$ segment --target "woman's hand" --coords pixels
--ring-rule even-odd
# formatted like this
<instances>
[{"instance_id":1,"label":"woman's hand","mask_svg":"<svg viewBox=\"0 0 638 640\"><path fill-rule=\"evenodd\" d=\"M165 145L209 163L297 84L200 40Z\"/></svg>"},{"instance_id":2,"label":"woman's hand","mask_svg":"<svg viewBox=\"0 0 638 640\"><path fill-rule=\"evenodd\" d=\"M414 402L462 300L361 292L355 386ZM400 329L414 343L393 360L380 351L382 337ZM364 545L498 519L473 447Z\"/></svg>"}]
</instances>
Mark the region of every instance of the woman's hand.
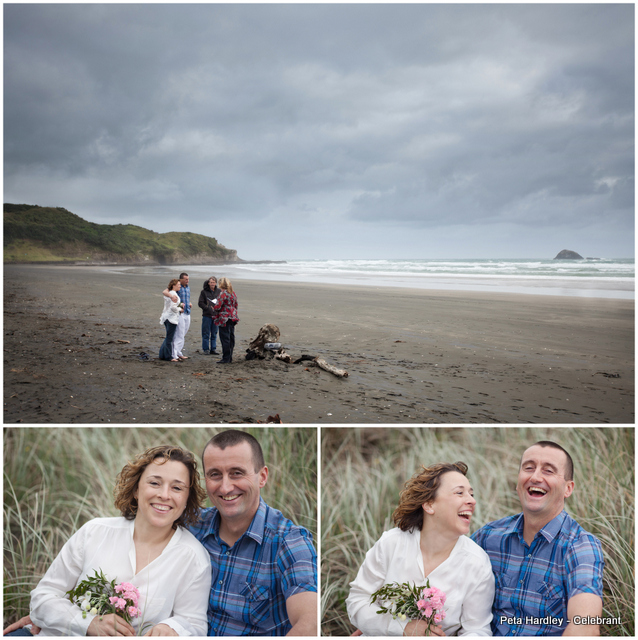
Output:
<instances>
[{"instance_id":1,"label":"woman's hand","mask_svg":"<svg viewBox=\"0 0 638 640\"><path fill-rule=\"evenodd\" d=\"M133 627L122 618L115 614L107 614L102 616L99 615L94 618L87 629L87 635L92 636L135 636L136 633Z\"/></svg>"},{"instance_id":2,"label":"woman's hand","mask_svg":"<svg viewBox=\"0 0 638 640\"><path fill-rule=\"evenodd\" d=\"M427 623L421 619L417 621L413 620L406 625L403 635L406 636L422 636L426 635ZM432 625L427 635L430 636L439 636L446 637L441 625Z\"/></svg>"},{"instance_id":3,"label":"woman's hand","mask_svg":"<svg viewBox=\"0 0 638 640\"><path fill-rule=\"evenodd\" d=\"M178 636L179 634L173 629L169 626L165 624L158 624L151 628L144 636Z\"/></svg>"}]
</instances>

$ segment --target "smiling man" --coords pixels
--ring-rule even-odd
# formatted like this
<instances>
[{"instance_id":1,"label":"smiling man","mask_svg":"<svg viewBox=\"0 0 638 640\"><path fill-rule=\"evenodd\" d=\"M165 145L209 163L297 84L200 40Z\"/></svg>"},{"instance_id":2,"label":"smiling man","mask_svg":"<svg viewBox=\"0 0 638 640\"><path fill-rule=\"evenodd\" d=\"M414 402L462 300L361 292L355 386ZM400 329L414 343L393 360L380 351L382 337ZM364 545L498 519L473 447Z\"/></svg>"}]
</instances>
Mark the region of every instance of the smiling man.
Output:
<instances>
[{"instance_id":1,"label":"smiling man","mask_svg":"<svg viewBox=\"0 0 638 640\"><path fill-rule=\"evenodd\" d=\"M581 527L564 509L565 501L574 491L573 462L569 454L558 444L548 441L540 441L528 448L522 456L516 488L523 511L484 526L471 537L489 554L496 580L496 591L493 609L492 627L494 635L599 635L599 625L602 621L603 556L600 541Z\"/></svg>"},{"instance_id":2,"label":"smiling man","mask_svg":"<svg viewBox=\"0 0 638 640\"><path fill-rule=\"evenodd\" d=\"M306 529L296 525L265 503L260 494L269 477L259 442L248 433L237 430L228 430L215 435L205 447L202 458L207 492L214 507L202 511L200 522L190 528L192 532L209 552L212 566L212 581L208 607L209 635L312 635L317 636L317 578L316 555L311 535Z\"/></svg>"}]
</instances>

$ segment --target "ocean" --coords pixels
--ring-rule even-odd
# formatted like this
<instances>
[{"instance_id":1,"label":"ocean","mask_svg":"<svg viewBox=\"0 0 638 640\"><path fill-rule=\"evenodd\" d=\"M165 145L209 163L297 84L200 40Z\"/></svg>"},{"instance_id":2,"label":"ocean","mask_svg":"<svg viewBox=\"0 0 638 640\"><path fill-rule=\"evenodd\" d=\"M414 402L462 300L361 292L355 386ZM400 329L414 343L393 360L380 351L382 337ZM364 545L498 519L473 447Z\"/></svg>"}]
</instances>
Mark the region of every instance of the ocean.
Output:
<instances>
[{"instance_id":1,"label":"ocean","mask_svg":"<svg viewBox=\"0 0 638 640\"><path fill-rule=\"evenodd\" d=\"M295 260L282 263L241 263L219 266L194 265L178 267L112 267L108 269L119 271L175 274L179 271L187 271L196 287L209 275L225 276L233 280L247 279L274 282L299 282L464 291L518 293L544 295L594 297L635 299L635 259L542 260L528 259L504 259L370 260L352 259L348 260Z\"/></svg>"}]
</instances>

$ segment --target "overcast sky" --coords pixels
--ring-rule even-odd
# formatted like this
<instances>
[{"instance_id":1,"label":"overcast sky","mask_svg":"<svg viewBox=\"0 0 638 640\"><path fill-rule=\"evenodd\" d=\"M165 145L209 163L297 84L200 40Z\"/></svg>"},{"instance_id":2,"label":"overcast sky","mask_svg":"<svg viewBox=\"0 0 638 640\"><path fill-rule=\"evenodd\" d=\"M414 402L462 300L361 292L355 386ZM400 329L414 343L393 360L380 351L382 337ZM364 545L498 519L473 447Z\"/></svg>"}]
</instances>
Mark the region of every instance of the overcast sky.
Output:
<instances>
[{"instance_id":1,"label":"overcast sky","mask_svg":"<svg viewBox=\"0 0 638 640\"><path fill-rule=\"evenodd\" d=\"M4 4L4 201L62 207L98 224L133 223L159 232L190 231L212 236L245 259L364 258L553 258L562 248L597 257L634 257L634 8L633 4L443 5L411 4L185 5Z\"/></svg>"}]
</instances>

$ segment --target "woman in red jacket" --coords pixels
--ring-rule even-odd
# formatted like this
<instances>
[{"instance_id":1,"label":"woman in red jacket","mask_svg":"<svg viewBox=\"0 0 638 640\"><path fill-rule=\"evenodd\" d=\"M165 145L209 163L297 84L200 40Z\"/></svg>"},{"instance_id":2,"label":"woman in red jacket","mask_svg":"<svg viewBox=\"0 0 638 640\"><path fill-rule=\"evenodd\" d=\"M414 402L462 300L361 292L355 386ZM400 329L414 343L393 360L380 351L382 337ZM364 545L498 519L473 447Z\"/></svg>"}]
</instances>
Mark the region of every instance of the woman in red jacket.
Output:
<instances>
[{"instance_id":1,"label":"woman in red jacket","mask_svg":"<svg viewBox=\"0 0 638 640\"><path fill-rule=\"evenodd\" d=\"M239 320L237 313L237 297L233 289L231 282L225 277L221 277L218 284L221 291L220 295L213 302L213 307L216 312L214 322L219 330L219 335L222 346L222 358L218 363L228 364L232 362L232 358L235 342L235 326Z\"/></svg>"}]
</instances>

